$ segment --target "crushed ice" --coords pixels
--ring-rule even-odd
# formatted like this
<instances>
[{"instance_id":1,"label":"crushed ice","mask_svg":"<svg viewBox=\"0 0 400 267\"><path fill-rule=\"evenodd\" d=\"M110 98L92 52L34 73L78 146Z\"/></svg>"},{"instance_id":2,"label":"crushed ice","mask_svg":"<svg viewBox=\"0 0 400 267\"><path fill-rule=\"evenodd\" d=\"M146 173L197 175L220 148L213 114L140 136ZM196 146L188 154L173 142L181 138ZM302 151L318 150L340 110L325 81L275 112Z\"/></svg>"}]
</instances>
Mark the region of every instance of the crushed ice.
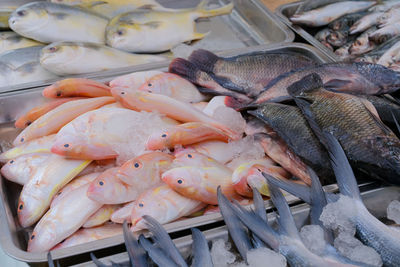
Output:
<instances>
[{"instance_id":1,"label":"crushed ice","mask_svg":"<svg viewBox=\"0 0 400 267\"><path fill-rule=\"evenodd\" d=\"M318 225L306 225L301 228L300 232L300 236L305 246L312 252L318 255L321 255L324 251L327 244L325 240L324 234L324 230Z\"/></svg>"}]
</instances>

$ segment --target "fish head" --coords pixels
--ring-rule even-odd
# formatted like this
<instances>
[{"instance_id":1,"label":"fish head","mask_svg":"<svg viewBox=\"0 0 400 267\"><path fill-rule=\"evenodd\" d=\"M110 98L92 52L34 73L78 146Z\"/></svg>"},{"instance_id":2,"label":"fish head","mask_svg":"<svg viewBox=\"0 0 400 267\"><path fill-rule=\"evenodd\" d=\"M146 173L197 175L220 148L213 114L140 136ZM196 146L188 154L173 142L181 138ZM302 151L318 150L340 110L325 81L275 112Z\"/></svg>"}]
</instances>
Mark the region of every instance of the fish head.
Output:
<instances>
[{"instance_id":1,"label":"fish head","mask_svg":"<svg viewBox=\"0 0 400 267\"><path fill-rule=\"evenodd\" d=\"M111 88L111 93L114 98L124 106L130 109L137 110L141 110L140 107L140 103L138 102L145 102L149 101L146 97L148 93L142 92L135 90L130 89L132 88L120 87L115 87Z\"/></svg>"},{"instance_id":2,"label":"fish head","mask_svg":"<svg viewBox=\"0 0 400 267\"><path fill-rule=\"evenodd\" d=\"M248 185L247 179L251 172L250 171L252 170L251 165L247 164L249 163L245 163L240 165L239 165L235 170L232 175L232 181L235 191L239 194L243 196L250 197L252 197L252 190Z\"/></svg>"},{"instance_id":3,"label":"fish head","mask_svg":"<svg viewBox=\"0 0 400 267\"><path fill-rule=\"evenodd\" d=\"M131 46L139 47L143 44L145 37L145 33L143 25L136 23L132 21L126 21L114 22L115 19L118 19L118 17L111 20L106 29L106 42L109 46L120 49L124 50L125 47L128 50L128 47L133 47Z\"/></svg>"},{"instance_id":4,"label":"fish head","mask_svg":"<svg viewBox=\"0 0 400 267\"><path fill-rule=\"evenodd\" d=\"M346 32L336 31L334 32L332 32L327 38L327 42L333 46L338 47L339 47L345 44L348 36Z\"/></svg>"},{"instance_id":5,"label":"fish head","mask_svg":"<svg viewBox=\"0 0 400 267\"><path fill-rule=\"evenodd\" d=\"M375 89L368 94L377 94L390 93L395 91L400 88L400 72L395 71L389 68L383 66L379 64L366 63L362 62L353 63L356 65L357 69L362 75L365 78L380 89Z\"/></svg>"},{"instance_id":6,"label":"fish head","mask_svg":"<svg viewBox=\"0 0 400 267\"><path fill-rule=\"evenodd\" d=\"M36 222L40 217L40 209L37 208L46 204L43 204L43 200L38 197L38 199L29 196L29 197L25 198L30 200L28 201L24 201L26 200L20 198L18 203L17 210L18 219L22 227L26 227L30 226Z\"/></svg>"},{"instance_id":7,"label":"fish head","mask_svg":"<svg viewBox=\"0 0 400 267\"><path fill-rule=\"evenodd\" d=\"M193 195L198 192L201 187L204 174L200 167L190 166L185 166L183 167L179 167L171 169L163 173L161 178L163 182L169 185L169 187L181 194L187 196Z\"/></svg>"},{"instance_id":8,"label":"fish head","mask_svg":"<svg viewBox=\"0 0 400 267\"><path fill-rule=\"evenodd\" d=\"M29 252L43 252L43 248L48 246L48 244L53 243L54 243L54 241L57 237L56 233L57 227L57 223L53 221L46 221L40 228L38 231L35 231L37 227L35 227L35 229L31 234L29 238L27 250ZM58 225L58 227L63 227L59 225Z\"/></svg>"},{"instance_id":9,"label":"fish head","mask_svg":"<svg viewBox=\"0 0 400 267\"><path fill-rule=\"evenodd\" d=\"M367 48L369 42L367 38L359 38L350 46L349 51L352 54L358 54L366 48Z\"/></svg>"},{"instance_id":10,"label":"fish head","mask_svg":"<svg viewBox=\"0 0 400 267\"><path fill-rule=\"evenodd\" d=\"M48 66L58 66L61 64L66 64L78 58L81 52L81 48L78 44L71 42L55 42L46 46L41 50L40 57L40 64Z\"/></svg>"},{"instance_id":11,"label":"fish head","mask_svg":"<svg viewBox=\"0 0 400 267\"><path fill-rule=\"evenodd\" d=\"M118 179L117 174L119 168L110 168L102 173L95 179L92 182L91 181L87 191L87 196L91 199L98 202L102 203L107 204L109 200L117 199L120 193L124 192L124 184Z\"/></svg>"},{"instance_id":12,"label":"fish head","mask_svg":"<svg viewBox=\"0 0 400 267\"><path fill-rule=\"evenodd\" d=\"M146 149L153 150L163 149L168 148L173 148L174 141L177 137L177 131L172 127L169 128L152 134L147 138L146 145L145 144Z\"/></svg>"},{"instance_id":13,"label":"fish head","mask_svg":"<svg viewBox=\"0 0 400 267\"><path fill-rule=\"evenodd\" d=\"M162 73L164 74L159 74L154 76L150 78L144 83L140 86L138 90L146 92L151 93L161 94L170 96L171 95L171 91L167 82L167 79L165 75L163 75L167 73Z\"/></svg>"},{"instance_id":14,"label":"fish head","mask_svg":"<svg viewBox=\"0 0 400 267\"><path fill-rule=\"evenodd\" d=\"M181 166L194 166L203 167L212 166L217 164L216 160L203 154L194 151L190 149L188 150L185 149L177 153L175 153L175 158L174 163L176 163L180 165Z\"/></svg>"},{"instance_id":15,"label":"fish head","mask_svg":"<svg viewBox=\"0 0 400 267\"><path fill-rule=\"evenodd\" d=\"M17 32L21 32L28 33L41 30L45 24L49 23L49 14L46 9L44 3L35 2L29 4L23 5L18 8L10 15L9 20L9 24L12 29Z\"/></svg>"}]
</instances>

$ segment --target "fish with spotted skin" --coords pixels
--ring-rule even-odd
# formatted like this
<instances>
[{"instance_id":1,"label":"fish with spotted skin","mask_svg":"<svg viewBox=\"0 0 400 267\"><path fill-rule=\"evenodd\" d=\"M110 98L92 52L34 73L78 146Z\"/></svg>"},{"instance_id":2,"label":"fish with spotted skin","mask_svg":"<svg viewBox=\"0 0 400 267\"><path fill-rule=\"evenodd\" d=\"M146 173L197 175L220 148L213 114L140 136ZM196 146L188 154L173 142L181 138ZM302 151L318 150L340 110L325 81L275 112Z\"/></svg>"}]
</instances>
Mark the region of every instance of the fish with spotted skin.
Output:
<instances>
[{"instance_id":1,"label":"fish with spotted skin","mask_svg":"<svg viewBox=\"0 0 400 267\"><path fill-rule=\"evenodd\" d=\"M133 54L124 52L101 44L77 42L55 42L43 48L41 52L40 61L41 65L46 69L59 75L69 75L96 72L142 64L158 62L167 60L166 57L159 55Z\"/></svg>"},{"instance_id":2,"label":"fish with spotted skin","mask_svg":"<svg viewBox=\"0 0 400 267\"><path fill-rule=\"evenodd\" d=\"M11 29L21 35L44 43L48 43L60 41L86 42L105 44L105 38L104 34L108 21L108 19L100 15L80 8L47 2L32 2L19 7L12 13L9 19L9 24Z\"/></svg>"},{"instance_id":3,"label":"fish with spotted skin","mask_svg":"<svg viewBox=\"0 0 400 267\"><path fill-rule=\"evenodd\" d=\"M139 9L129 12L121 14L113 18L108 24L106 30L106 35L107 45L119 49L130 52L160 52L168 50L181 43L204 38L206 34L195 32L195 20L199 18L206 18L220 15L229 14L232 10L234 5L231 3L215 9L205 10L208 1L202 1L198 6L192 9L174 10L173 12L154 9Z\"/></svg>"}]
</instances>

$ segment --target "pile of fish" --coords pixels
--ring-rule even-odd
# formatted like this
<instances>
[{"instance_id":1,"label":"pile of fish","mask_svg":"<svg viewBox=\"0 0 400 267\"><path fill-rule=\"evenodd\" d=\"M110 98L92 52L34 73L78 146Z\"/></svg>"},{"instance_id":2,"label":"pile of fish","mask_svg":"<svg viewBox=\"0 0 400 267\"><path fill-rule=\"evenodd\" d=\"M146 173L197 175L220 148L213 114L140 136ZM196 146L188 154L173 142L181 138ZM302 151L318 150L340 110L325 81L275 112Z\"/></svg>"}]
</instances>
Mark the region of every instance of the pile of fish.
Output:
<instances>
[{"instance_id":1,"label":"pile of fish","mask_svg":"<svg viewBox=\"0 0 400 267\"><path fill-rule=\"evenodd\" d=\"M340 60L347 61L366 62L377 63L395 70L400 70L400 60L399 56L400 42L400 2L395 0L379 1L312 1L308 0L301 3L295 13L289 19L295 24L306 26L309 31L315 33L314 37L325 46L336 54ZM317 27L319 28L313 29L307 27Z\"/></svg>"},{"instance_id":2,"label":"pile of fish","mask_svg":"<svg viewBox=\"0 0 400 267\"><path fill-rule=\"evenodd\" d=\"M50 2L44 1L31 2L19 1L13 5L22 4L13 11L6 19L12 31L0 32L0 87L35 81L53 79L60 76L95 72L141 64L163 61L168 60L168 55L163 53L182 43L202 39L206 34L196 32L196 19L229 14L233 8L233 3L217 8L207 9L208 0L204 0L197 7L185 9L174 9L166 8L153 0L133 0L119 1L115 0L97 1L63 1L55 0Z\"/></svg>"}]
</instances>

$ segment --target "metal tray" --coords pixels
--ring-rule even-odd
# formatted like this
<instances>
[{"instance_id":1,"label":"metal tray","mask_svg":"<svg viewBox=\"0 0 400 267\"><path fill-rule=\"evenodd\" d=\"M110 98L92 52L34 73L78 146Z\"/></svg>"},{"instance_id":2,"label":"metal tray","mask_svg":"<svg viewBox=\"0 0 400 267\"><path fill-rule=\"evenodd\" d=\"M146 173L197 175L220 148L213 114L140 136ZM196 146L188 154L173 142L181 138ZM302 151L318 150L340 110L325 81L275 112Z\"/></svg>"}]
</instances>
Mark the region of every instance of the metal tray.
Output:
<instances>
[{"instance_id":1,"label":"metal tray","mask_svg":"<svg viewBox=\"0 0 400 267\"><path fill-rule=\"evenodd\" d=\"M392 200L400 200L400 187L387 187L383 188L379 188L367 191L362 193L362 198L364 203L370 212L376 217L381 219L386 217L386 208ZM299 229L304 225L309 223L309 215L310 209L308 204L303 203L291 207L291 211L294 217L296 225ZM216 228L204 231L203 233L209 242L219 239L224 239L226 242L229 238L228 231L226 226L221 226ZM191 252L192 243L192 239L190 235L172 240L185 258L189 256ZM125 252L99 259L104 263L108 265L111 261L117 263L127 263L129 260L127 253ZM274 225L276 222L276 213L269 210L267 215L269 223ZM89 261L73 266L76 267L89 267L96 266L93 262Z\"/></svg>"},{"instance_id":2,"label":"metal tray","mask_svg":"<svg viewBox=\"0 0 400 267\"><path fill-rule=\"evenodd\" d=\"M232 2L236 5L231 14L207 19L201 19L195 24L198 31L203 33L210 32L203 40L195 42L190 46L206 49L213 51L228 51L234 49L264 44L287 42L292 42L294 39L294 33L290 30L270 11L258 0L213 0L209 2L213 7L223 5ZM187 8L196 6L201 0L187 0L183 1L175 0L157 0L161 5L171 8ZM13 91L40 86L47 85L58 79L50 79L52 80L37 81L8 87L5 91ZM85 77L98 77L104 75L100 72L89 74L83 75ZM132 72L127 68L118 69L120 74ZM156 65L160 66L167 66L169 62L165 61ZM141 67L146 67L154 64L145 64ZM81 77L81 75L73 75L69 77ZM4 88L0 88L2 92Z\"/></svg>"},{"instance_id":3,"label":"metal tray","mask_svg":"<svg viewBox=\"0 0 400 267\"><path fill-rule=\"evenodd\" d=\"M275 11L275 14L292 30L303 38L308 42L319 50L332 60L335 61L340 61L340 59L331 51L323 45L308 32L316 33L318 28L302 27L298 25L294 25L288 18L292 16L295 12L301 3L301 1L298 2L290 3L279 6Z\"/></svg>"},{"instance_id":4,"label":"metal tray","mask_svg":"<svg viewBox=\"0 0 400 267\"><path fill-rule=\"evenodd\" d=\"M33 264L47 261L47 253L29 253L25 251L27 243L28 233L29 229L21 229L17 221L17 203L21 187L0 177L0 230L2 234L0 236L0 244L5 252L15 259ZM38 104L45 100L41 95L42 86L32 89L15 92L10 92L0 96L0 145L5 144L13 140L19 132L13 127L13 122L18 115ZM124 247L122 246L123 240L122 235L110 238L101 240L69 248L55 250L52 254L54 259L68 259L69 265L78 263L88 259L88 252L107 248L108 255L123 251ZM330 60L320 52L307 44L289 43L280 44L267 45L238 49L234 51L221 53L220 54L226 56L231 56L258 51L298 52L310 57L319 62L329 62ZM222 219L220 213L216 213L205 216L201 216L170 223L164 226L168 232L177 232L188 229L191 227L211 224L221 222ZM109 76L97 80L104 81L109 81L115 74L109 72ZM298 200L292 196L288 196L288 201L292 203ZM148 70L138 67L134 67L130 71ZM328 186L328 190L334 190L336 186ZM183 233L176 233L177 237ZM162 70L166 70L166 68L158 68ZM86 253L86 257L81 255ZM270 207L269 203L266 207Z\"/></svg>"}]
</instances>

